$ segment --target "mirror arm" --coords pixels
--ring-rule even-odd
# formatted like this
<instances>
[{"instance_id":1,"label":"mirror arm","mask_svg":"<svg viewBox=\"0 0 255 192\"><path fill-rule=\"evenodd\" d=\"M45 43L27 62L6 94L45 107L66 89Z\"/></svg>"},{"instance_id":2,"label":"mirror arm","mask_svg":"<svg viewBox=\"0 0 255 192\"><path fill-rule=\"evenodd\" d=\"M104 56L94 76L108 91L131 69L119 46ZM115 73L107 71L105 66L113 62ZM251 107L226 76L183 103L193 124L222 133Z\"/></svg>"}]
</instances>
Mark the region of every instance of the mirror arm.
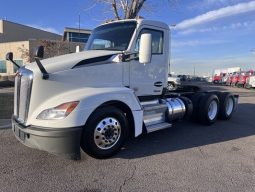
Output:
<instances>
[{"instance_id":1,"label":"mirror arm","mask_svg":"<svg viewBox=\"0 0 255 192\"><path fill-rule=\"evenodd\" d=\"M20 66L13 60L10 60L11 64L12 62L19 70Z\"/></svg>"},{"instance_id":2,"label":"mirror arm","mask_svg":"<svg viewBox=\"0 0 255 192\"><path fill-rule=\"evenodd\" d=\"M139 56L138 52L134 52L130 53L127 52L125 53L126 52L122 53L122 62L126 62L134 60L137 60L139 58L138 54Z\"/></svg>"},{"instance_id":3,"label":"mirror arm","mask_svg":"<svg viewBox=\"0 0 255 192\"><path fill-rule=\"evenodd\" d=\"M46 79L45 80L49 78L49 74L43 66L38 57L35 57L35 59L36 63L42 74L42 79Z\"/></svg>"}]
</instances>

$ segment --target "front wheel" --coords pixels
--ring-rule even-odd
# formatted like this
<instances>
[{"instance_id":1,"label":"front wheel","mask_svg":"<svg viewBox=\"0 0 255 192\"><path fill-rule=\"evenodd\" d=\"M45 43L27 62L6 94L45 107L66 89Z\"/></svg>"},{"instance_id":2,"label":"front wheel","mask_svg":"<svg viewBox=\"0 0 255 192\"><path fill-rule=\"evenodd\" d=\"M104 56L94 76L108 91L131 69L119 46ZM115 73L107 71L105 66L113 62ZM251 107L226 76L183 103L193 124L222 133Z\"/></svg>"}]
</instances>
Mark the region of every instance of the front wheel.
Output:
<instances>
[{"instance_id":1,"label":"front wheel","mask_svg":"<svg viewBox=\"0 0 255 192\"><path fill-rule=\"evenodd\" d=\"M96 110L91 116L85 126L83 132L81 142L81 146L82 150L91 156L97 158L106 158L112 156L118 152L121 148L128 134L128 128L129 128L127 119L123 112L119 109L115 107L104 107Z\"/></svg>"}]
</instances>

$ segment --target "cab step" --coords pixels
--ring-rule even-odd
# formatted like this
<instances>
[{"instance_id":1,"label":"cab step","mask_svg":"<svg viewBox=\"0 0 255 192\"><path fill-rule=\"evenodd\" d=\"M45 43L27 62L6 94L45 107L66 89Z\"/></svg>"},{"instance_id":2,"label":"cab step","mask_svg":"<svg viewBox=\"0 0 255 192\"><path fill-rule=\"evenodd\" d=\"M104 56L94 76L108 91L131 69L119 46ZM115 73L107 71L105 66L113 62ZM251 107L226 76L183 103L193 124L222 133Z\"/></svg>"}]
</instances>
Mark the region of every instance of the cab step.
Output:
<instances>
[{"instance_id":1,"label":"cab step","mask_svg":"<svg viewBox=\"0 0 255 192\"><path fill-rule=\"evenodd\" d=\"M167 108L166 104L154 103L156 104L149 104L143 105L144 115L143 120L144 118L144 123L146 127L150 125L157 124L165 122L165 116Z\"/></svg>"},{"instance_id":2,"label":"cab step","mask_svg":"<svg viewBox=\"0 0 255 192\"><path fill-rule=\"evenodd\" d=\"M146 127L147 133L149 133L160 130L164 129L169 128L173 125L172 124L164 122L163 123L155 124L147 126Z\"/></svg>"}]
</instances>

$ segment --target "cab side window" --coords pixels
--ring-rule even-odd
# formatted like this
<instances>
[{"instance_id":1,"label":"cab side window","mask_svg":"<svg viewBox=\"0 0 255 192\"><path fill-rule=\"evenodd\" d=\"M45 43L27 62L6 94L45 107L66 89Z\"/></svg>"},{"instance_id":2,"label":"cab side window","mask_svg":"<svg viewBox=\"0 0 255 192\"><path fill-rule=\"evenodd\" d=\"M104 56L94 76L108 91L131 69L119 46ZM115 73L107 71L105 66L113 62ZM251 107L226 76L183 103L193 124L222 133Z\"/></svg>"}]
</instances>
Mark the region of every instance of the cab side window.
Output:
<instances>
[{"instance_id":1,"label":"cab side window","mask_svg":"<svg viewBox=\"0 0 255 192\"><path fill-rule=\"evenodd\" d=\"M142 31L140 33L136 43L135 51L139 51L140 42L140 38L142 34L146 33L150 33L152 36L152 54L163 54L163 32L158 30L146 29L142 29Z\"/></svg>"}]
</instances>

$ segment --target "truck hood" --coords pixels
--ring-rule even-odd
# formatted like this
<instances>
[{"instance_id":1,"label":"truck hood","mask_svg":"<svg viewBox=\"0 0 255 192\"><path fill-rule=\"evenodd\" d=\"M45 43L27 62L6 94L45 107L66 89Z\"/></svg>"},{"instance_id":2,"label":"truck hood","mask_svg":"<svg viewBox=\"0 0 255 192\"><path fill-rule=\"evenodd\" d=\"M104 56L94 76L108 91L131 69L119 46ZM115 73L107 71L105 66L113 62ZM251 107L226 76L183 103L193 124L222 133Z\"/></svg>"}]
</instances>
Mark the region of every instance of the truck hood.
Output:
<instances>
[{"instance_id":1,"label":"truck hood","mask_svg":"<svg viewBox=\"0 0 255 192\"><path fill-rule=\"evenodd\" d=\"M111 56L122 52L121 51L117 51L97 50L86 50L88 51L84 51L77 53L68 54L60 56L50 58L42 60L41 61L42 64L48 73L53 73L61 71L70 69L76 65L80 62L83 61L87 63L90 62L90 63L97 62L102 62L105 58L102 56ZM27 65L26 64L26 68L31 70L34 71L39 71L39 69L36 63L34 62ZM95 58L95 60L92 59Z\"/></svg>"}]
</instances>

